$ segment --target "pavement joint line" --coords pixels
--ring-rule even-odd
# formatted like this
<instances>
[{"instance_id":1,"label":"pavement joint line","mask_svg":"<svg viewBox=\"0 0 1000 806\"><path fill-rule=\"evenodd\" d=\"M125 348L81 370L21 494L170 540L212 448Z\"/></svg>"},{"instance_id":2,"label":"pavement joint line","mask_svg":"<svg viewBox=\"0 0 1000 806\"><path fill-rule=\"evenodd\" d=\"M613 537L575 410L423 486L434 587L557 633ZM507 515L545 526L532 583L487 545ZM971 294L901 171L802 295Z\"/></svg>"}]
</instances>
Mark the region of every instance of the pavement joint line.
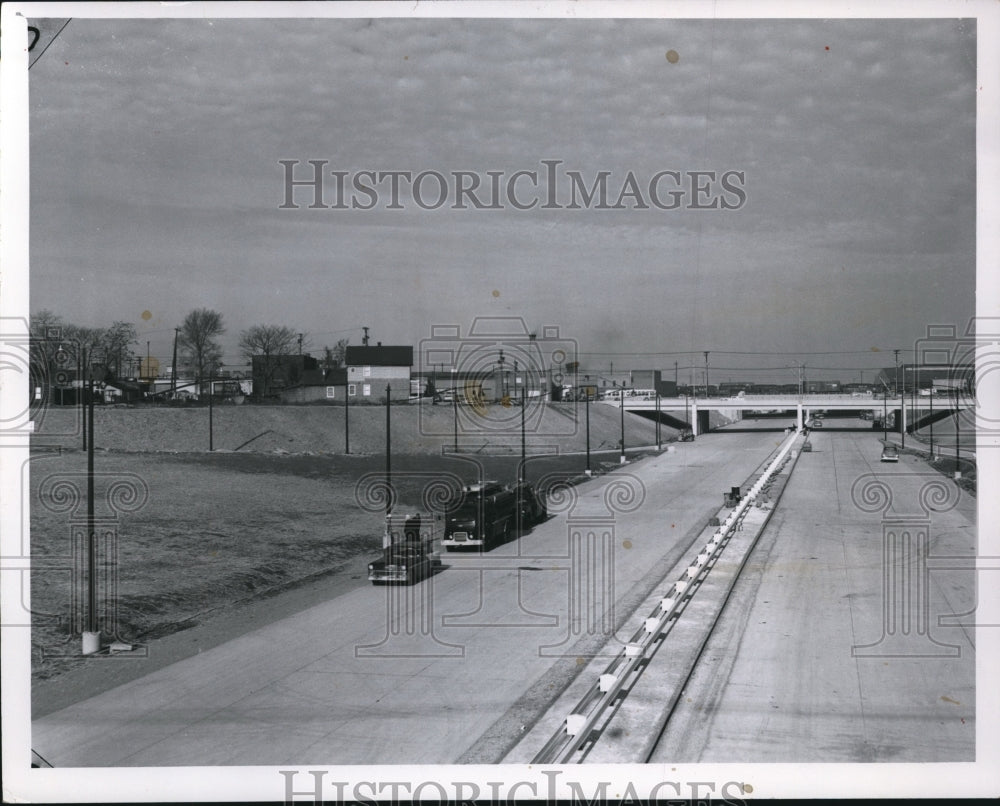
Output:
<instances>
[{"instance_id":1,"label":"pavement joint line","mask_svg":"<svg viewBox=\"0 0 1000 806\"><path fill-rule=\"evenodd\" d=\"M698 642L686 672L682 671L680 678L672 690L663 695L664 706L661 710L656 730L652 734L651 738L646 738L644 745L636 755L643 761L648 762L652 755L684 688L694 671L712 632L713 627L723 611L736 582L772 515L774 510L765 510L762 515L756 534L741 538L747 544L742 551L742 559L728 581L719 580L714 586L719 588L722 597L714 614L708 631ZM600 745L595 741L588 752L596 748L605 750L604 755L613 750L606 741ZM613 717L607 720L600 735L603 736L612 722ZM791 471L781 474L786 484ZM639 736L638 741L651 734L647 731ZM598 763L609 760L604 758L597 758ZM703 605L707 604L707 600L698 600ZM647 663L652 663L654 657L650 657ZM624 699L619 707L625 706ZM610 760L621 761L617 757ZM626 761L636 761L634 757ZM710 578L708 584L714 584Z\"/></svg>"},{"instance_id":2,"label":"pavement joint line","mask_svg":"<svg viewBox=\"0 0 1000 806\"><path fill-rule=\"evenodd\" d=\"M688 589L688 582L682 581L675 582L680 600L680 605L674 613L665 630L658 636L662 639L677 625L677 617L685 611L691 601L690 593L684 595L684 590ZM692 547L696 545L700 539L705 539L712 528L711 524L713 521L718 523L718 517L706 518L706 525L701 528L700 533L701 537L694 537L685 553L691 554L693 550ZM507 757L509 758L512 754L518 755L517 751L530 741L530 733L523 736L521 742L516 745L514 749L508 752ZM651 592L644 600L646 607L650 607L658 598L663 599L661 595ZM755 478L759 473L761 468L768 464L769 458L775 454L772 452L751 475L750 478ZM635 622L636 618L635 613L637 613L645 606L642 604L638 604L635 608L633 615L628 618L628 623ZM718 532L712 535L712 539L720 543L724 534ZM683 567L683 556L674 566L674 568ZM711 563L713 567L715 563L714 559ZM551 723L551 718L545 721Z\"/></svg>"},{"instance_id":3,"label":"pavement joint line","mask_svg":"<svg viewBox=\"0 0 1000 806\"><path fill-rule=\"evenodd\" d=\"M657 606L660 614L648 617L626 645L565 719L560 727L533 759L531 763L567 763L577 754L581 754L580 762L599 739L603 731L593 738L597 722L607 715L606 722L613 718L624 697L627 679L631 679L634 686L652 655L646 651L663 638L664 629L675 615L681 599L670 599L670 606L663 610L663 603L669 599L662 599ZM792 447L802 434L796 429L781 445L761 476L757 477L747 493L729 514L717 533L724 537L716 543L715 535L705 548L708 555L703 561L701 551L697 561L686 569L681 579L674 583L674 588L689 601L716 563L708 564L708 560L719 556L737 531L741 531L743 522L765 485L785 467ZM769 517L769 510L742 558L744 564Z\"/></svg>"}]
</instances>

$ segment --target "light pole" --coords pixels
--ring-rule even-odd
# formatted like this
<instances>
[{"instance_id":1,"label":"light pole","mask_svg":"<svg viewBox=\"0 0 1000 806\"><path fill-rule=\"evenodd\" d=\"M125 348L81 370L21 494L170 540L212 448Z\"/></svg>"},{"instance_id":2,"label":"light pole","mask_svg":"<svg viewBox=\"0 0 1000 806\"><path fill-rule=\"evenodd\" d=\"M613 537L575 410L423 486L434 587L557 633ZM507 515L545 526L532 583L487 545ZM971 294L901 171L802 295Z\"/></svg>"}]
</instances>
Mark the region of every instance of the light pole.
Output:
<instances>
[{"instance_id":1,"label":"light pole","mask_svg":"<svg viewBox=\"0 0 1000 806\"><path fill-rule=\"evenodd\" d=\"M590 406L589 395L585 405L586 435L586 475L591 477L590 438L590 419L589 412Z\"/></svg>"},{"instance_id":2,"label":"light pole","mask_svg":"<svg viewBox=\"0 0 1000 806\"><path fill-rule=\"evenodd\" d=\"M883 398L883 442L887 442L887 402L889 395L889 389L886 383L881 378L879 378L883 385L885 390Z\"/></svg>"},{"instance_id":3,"label":"light pole","mask_svg":"<svg viewBox=\"0 0 1000 806\"><path fill-rule=\"evenodd\" d=\"M82 449L87 451L88 439L86 420L87 409L84 401L86 388L84 381L84 376L86 365L87 356L86 349L81 349L77 354L77 378L78 384L75 391L77 395L81 413L82 425Z\"/></svg>"},{"instance_id":4,"label":"light pole","mask_svg":"<svg viewBox=\"0 0 1000 806\"><path fill-rule=\"evenodd\" d=\"M934 387L932 379L931 384L929 400L929 433L930 455L930 460L934 461L934 437L933 432L934 412L933 408L934 398Z\"/></svg>"},{"instance_id":5,"label":"light pole","mask_svg":"<svg viewBox=\"0 0 1000 806\"><path fill-rule=\"evenodd\" d=\"M898 360L900 349L894 349L895 380L894 383L894 394L898 394L899 380L899 373Z\"/></svg>"},{"instance_id":6,"label":"light pole","mask_svg":"<svg viewBox=\"0 0 1000 806\"><path fill-rule=\"evenodd\" d=\"M85 427L89 435L87 447L87 535L88 591L87 628L82 638L82 654L92 654L100 649L100 637L98 629L97 608L97 578L95 509L94 504L94 411L93 372L88 372L87 386L88 390ZM83 362L86 366L86 352Z\"/></svg>"},{"instance_id":7,"label":"light pole","mask_svg":"<svg viewBox=\"0 0 1000 806\"><path fill-rule=\"evenodd\" d=\"M904 378L904 388L900 392L900 417L899 430L901 437L901 448L905 448L905 389L905 376Z\"/></svg>"},{"instance_id":8,"label":"light pole","mask_svg":"<svg viewBox=\"0 0 1000 806\"><path fill-rule=\"evenodd\" d=\"M660 410L660 395L658 390L656 393L656 428L657 450L661 450L661 433Z\"/></svg>"},{"instance_id":9,"label":"light pole","mask_svg":"<svg viewBox=\"0 0 1000 806\"><path fill-rule=\"evenodd\" d=\"M349 381L345 376L345 402L344 406L345 412L345 455L350 454L349 437L349 390L350 386Z\"/></svg>"},{"instance_id":10,"label":"light pole","mask_svg":"<svg viewBox=\"0 0 1000 806\"><path fill-rule=\"evenodd\" d=\"M959 389L956 385L955 390L955 453L956 457L954 475L956 480L961 478L960 462L960 448L959 433L960 429L959 416L959 406L960 400L959 393Z\"/></svg>"},{"instance_id":11,"label":"light pole","mask_svg":"<svg viewBox=\"0 0 1000 806\"><path fill-rule=\"evenodd\" d=\"M709 396L709 351L704 351L705 369L705 397L708 398Z\"/></svg>"},{"instance_id":12,"label":"light pole","mask_svg":"<svg viewBox=\"0 0 1000 806\"><path fill-rule=\"evenodd\" d=\"M457 455L458 452L458 434L457 401L458 397L457 374L457 367L451 368L452 378L452 389L453 411L454 439L454 450Z\"/></svg>"},{"instance_id":13,"label":"light pole","mask_svg":"<svg viewBox=\"0 0 1000 806\"><path fill-rule=\"evenodd\" d=\"M209 402L209 451L214 452L213 441L213 400L214 384L213 377L210 373L209 382L209 390L208 394Z\"/></svg>"},{"instance_id":14,"label":"light pole","mask_svg":"<svg viewBox=\"0 0 1000 806\"><path fill-rule=\"evenodd\" d=\"M519 481L524 481L526 478L526 447L525 424L525 386L522 384L521 391L521 468ZM516 375L515 380L516 383Z\"/></svg>"},{"instance_id":15,"label":"light pole","mask_svg":"<svg viewBox=\"0 0 1000 806\"><path fill-rule=\"evenodd\" d=\"M177 359L177 347L179 328L174 327L175 333L173 349L173 354L171 372L171 398L176 397Z\"/></svg>"},{"instance_id":16,"label":"light pole","mask_svg":"<svg viewBox=\"0 0 1000 806\"><path fill-rule=\"evenodd\" d=\"M620 391L620 405L621 427L621 441L620 464L624 464L626 460L625 453L624 426L624 394L625 390L623 381L623 385ZM589 394L588 396L588 404L589 402Z\"/></svg>"},{"instance_id":17,"label":"light pole","mask_svg":"<svg viewBox=\"0 0 1000 806\"><path fill-rule=\"evenodd\" d=\"M392 508L391 456L391 391L390 384L386 385L386 449L385 467L386 489L386 525L388 529Z\"/></svg>"}]
</instances>

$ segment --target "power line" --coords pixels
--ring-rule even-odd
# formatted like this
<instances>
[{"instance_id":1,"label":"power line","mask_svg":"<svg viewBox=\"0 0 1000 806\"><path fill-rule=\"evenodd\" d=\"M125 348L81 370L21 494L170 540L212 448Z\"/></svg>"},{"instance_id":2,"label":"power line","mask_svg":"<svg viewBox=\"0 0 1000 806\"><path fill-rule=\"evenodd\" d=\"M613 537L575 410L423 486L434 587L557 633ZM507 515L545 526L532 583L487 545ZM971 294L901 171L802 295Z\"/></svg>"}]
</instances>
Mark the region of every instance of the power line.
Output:
<instances>
[{"instance_id":1,"label":"power line","mask_svg":"<svg viewBox=\"0 0 1000 806\"><path fill-rule=\"evenodd\" d=\"M709 350L710 353L722 355L771 355L775 356L822 355L876 355L893 351L889 349L877 348L875 349L843 351L744 351L722 350ZM701 350L684 350L682 351L667 351L631 352L627 351L613 352L598 352L580 351L579 356L627 356L688 355L694 355L705 352ZM916 352L912 349L902 349L898 352Z\"/></svg>"}]
</instances>

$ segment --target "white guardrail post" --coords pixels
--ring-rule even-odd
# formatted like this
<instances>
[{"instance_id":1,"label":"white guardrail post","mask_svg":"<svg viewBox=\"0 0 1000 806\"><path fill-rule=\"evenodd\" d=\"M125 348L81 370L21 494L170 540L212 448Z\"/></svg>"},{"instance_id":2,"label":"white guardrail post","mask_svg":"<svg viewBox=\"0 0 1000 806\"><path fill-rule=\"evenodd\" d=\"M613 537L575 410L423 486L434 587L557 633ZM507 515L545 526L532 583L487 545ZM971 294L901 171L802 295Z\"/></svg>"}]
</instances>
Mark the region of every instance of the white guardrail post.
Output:
<instances>
[{"instance_id":1,"label":"white guardrail post","mask_svg":"<svg viewBox=\"0 0 1000 806\"><path fill-rule=\"evenodd\" d=\"M600 675L597 683L566 718L561 732L557 733L535 757L532 763L565 763L586 741L597 722L645 656L646 650L657 638L679 607L691 585L703 571L706 575L711 569L704 570L724 548L723 544L772 477L782 465L800 431L796 430L791 433L765 470L701 551L694 562L673 585L670 593L661 599L654 614L644 620L642 628ZM562 749L558 749L568 735L573 738ZM555 750L556 758L547 758Z\"/></svg>"}]
</instances>

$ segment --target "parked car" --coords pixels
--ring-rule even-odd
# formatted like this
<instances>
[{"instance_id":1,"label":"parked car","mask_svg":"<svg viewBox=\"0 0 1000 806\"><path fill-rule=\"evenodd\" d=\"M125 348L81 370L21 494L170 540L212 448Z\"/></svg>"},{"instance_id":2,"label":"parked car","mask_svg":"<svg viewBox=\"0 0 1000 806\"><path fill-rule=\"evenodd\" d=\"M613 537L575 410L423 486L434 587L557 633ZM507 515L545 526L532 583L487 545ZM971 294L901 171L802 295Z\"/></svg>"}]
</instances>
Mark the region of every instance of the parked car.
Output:
<instances>
[{"instance_id":1,"label":"parked car","mask_svg":"<svg viewBox=\"0 0 1000 806\"><path fill-rule=\"evenodd\" d=\"M687 442L694 441L694 434L690 429L682 430L679 436L679 441L683 442Z\"/></svg>"},{"instance_id":2,"label":"parked car","mask_svg":"<svg viewBox=\"0 0 1000 806\"><path fill-rule=\"evenodd\" d=\"M368 579L375 584L396 583L412 584L433 574L436 556L432 551L433 537L429 526L431 519L422 519L419 514L411 514L403 517L391 516L387 519L382 554L368 565Z\"/></svg>"},{"instance_id":3,"label":"parked car","mask_svg":"<svg viewBox=\"0 0 1000 806\"><path fill-rule=\"evenodd\" d=\"M813 419L808 423L808 427L813 429L818 428L823 428L823 421L818 419Z\"/></svg>"},{"instance_id":4,"label":"parked car","mask_svg":"<svg viewBox=\"0 0 1000 806\"><path fill-rule=\"evenodd\" d=\"M885 445L882 451L880 461L883 462L898 462L899 455L898 454L898 449L893 445Z\"/></svg>"}]
</instances>

